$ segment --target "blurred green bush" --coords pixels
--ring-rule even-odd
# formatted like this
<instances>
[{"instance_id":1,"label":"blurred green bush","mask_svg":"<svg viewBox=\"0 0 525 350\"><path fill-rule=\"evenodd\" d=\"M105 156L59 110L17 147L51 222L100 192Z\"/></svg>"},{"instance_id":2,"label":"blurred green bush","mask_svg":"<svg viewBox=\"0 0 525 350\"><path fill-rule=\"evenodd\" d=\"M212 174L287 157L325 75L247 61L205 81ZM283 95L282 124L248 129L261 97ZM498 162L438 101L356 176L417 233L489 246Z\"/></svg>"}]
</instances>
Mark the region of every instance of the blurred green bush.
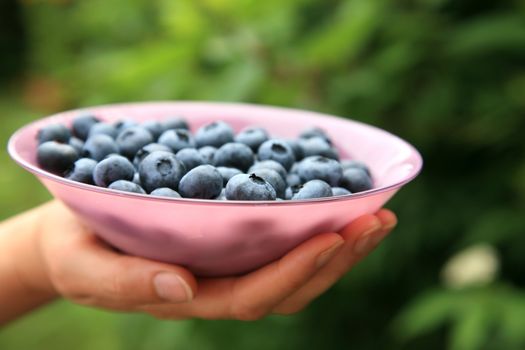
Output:
<instances>
[{"instance_id":1,"label":"blurred green bush","mask_svg":"<svg viewBox=\"0 0 525 350\"><path fill-rule=\"evenodd\" d=\"M525 237L524 233L525 185L525 5L524 1L380 0L174 0L83 0L25 1L5 9L21 14L19 31L5 30L3 43L11 48L1 62L13 66L3 80L0 100L3 144L12 130L38 115L67 108L133 100L190 99L242 101L311 109L353 118L388 129L418 146L426 161L424 172L388 205L399 214L400 226L374 254L304 312L294 317L273 317L253 323L222 321L160 322L141 315L113 315L60 302L16 323L0 332L0 348L7 349L303 349L307 348L340 349L525 349ZM450 256L481 241L494 248L500 269L483 284L451 286L441 272ZM1 218L49 198L35 180L8 161L2 151L0 180ZM474 264L484 266L485 260L474 258Z\"/></svg>"}]
</instances>

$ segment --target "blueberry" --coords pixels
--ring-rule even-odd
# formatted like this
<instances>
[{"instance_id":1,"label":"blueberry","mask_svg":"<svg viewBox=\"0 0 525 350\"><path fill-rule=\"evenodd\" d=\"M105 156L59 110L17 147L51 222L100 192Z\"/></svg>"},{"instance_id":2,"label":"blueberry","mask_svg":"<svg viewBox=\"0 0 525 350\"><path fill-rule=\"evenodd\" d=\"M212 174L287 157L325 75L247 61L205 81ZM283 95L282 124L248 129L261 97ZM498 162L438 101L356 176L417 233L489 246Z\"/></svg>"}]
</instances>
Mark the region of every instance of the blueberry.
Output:
<instances>
[{"instance_id":1,"label":"blueberry","mask_svg":"<svg viewBox=\"0 0 525 350\"><path fill-rule=\"evenodd\" d=\"M143 188L135 183L130 181L122 180L117 180L109 185L109 189L135 193L145 194L145 192Z\"/></svg>"},{"instance_id":2,"label":"blueberry","mask_svg":"<svg viewBox=\"0 0 525 350\"><path fill-rule=\"evenodd\" d=\"M285 195L285 199L287 200L291 200L294 195L302 188L302 184L297 185L286 187Z\"/></svg>"},{"instance_id":3,"label":"blueberry","mask_svg":"<svg viewBox=\"0 0 525 350\"><path fill-rule=\"evenodd\" d=\"M223 185L226 186L226 185L230 179L236 175L244 173L240 170L235 168L227 167L217 167L217 169L221 175L223 179Z\"/></svg>"},{"instance_id":4,"label":"blueberry","mask_svg":"<svg viewBox=\"0 0 525 350\"><path fill-rule=\"evenodd\" d=\"M330 197L333 195L332 190L329 184L324 181L320 180L311 180L300 186L299 190L293 195L292 200L300 200L316 198Z\"/></svg>"},{"instance_id":5,"label":"blueberry","mask_svg":"<svg viewBox=\"0 0 525 350\"><path fill-rule=\"evenodd\" d=\"M364 163L360 161L354 160L344 160L340 162L343 169L343 171L350 168L359 168L363 170L371 177L371 173L369 167Z\"/></svg>"},{"instance_id":6,"label":"blueberry","mask_svg":"<svg viewBox=\"0 0 525 350\"><path fill-rule=\"evenodd\" d=\"M217 150L218 149L212 146L205 146L198 149L198 150L201 154L203 158L205 164L213 164L213 159L214 155Z\"/></svg>"},{"instance_id":7,"label":"blueberry","mask_svg":"<svg viewBox=\"0 0 525 350\"><path fill-rule=\"evenodd\" d=\"M134 126L126 129L120 132L116 140L117 145L122 155L130 159L132 159L141 148L153 142L153 137L150 132L146 129L142 127L138 126Z\"/></svg>"},{"instance_id":8,"label":"blueberry","mask_svg":"<svg viewBox=\"0 0 525 350\"><path fill-rule=\"evenodd\" d=\"M271 169L277 172L284 179L286 179L287 173L286 169L279 163L273 160L263 160L265 161L260 161L255 163L248 171L248 173L251 173L256 171L260 169Z\"/></svg>"},{"instance_id":9,"label":"blueberry","mask_svg":"<svg viewBox=\"0 0 525 350\"><path fill-rule=\"evenodd\" d=\"M340 164L335 160L321 156L312 156L304 159L299 163L297 170L298 175L300 176L303 182L305 182L316 179L322 180L328 183L332 186L338 186L342 176L342 169Z\"/></svg>"},{"instance_id":10,"label":"blueberry","mask_svg":"<svg viewBox=\"0 0 525 350\"><path fill-rule=\"evenodd\" d=\"M165 187L163 188L158 188L151 192L150 194L154 196L168 197L173 198L181 198L180 194L176 191L170 188Z\"/></svg>"},{"instance_id":11,"label":"blueberry","mask_svg":"<svg viewBox=\"0 0 525 350\"><path fill-rule=\"evenodd\" d=\"M168 130L163 133L159 138L158 143L165 145L171 148L173 152L177 152L185 148L195 148L195 141L192 135L187 130L179 129L173 130Z\"/></svg>"},{"instance_id":12,"label":"blueberry","mask_svg":"<svg viewBox=\"0 0 525 350\"><path fill-rule=\"evenodd\" d=\"M83 147L84 145L84 141L76 137L71 137L69 140L69 145L73 147L79 155L82 154Z\"/></svg>"},{"instance_id":13,"label":"blueberry","mask_svg":"<svg viewBox=\"0 0 525 350\"><path fill-rule=\"evenodd\" d=\"M276 200L276 193L272 185L263 179L253 174L250 175L246 174L239 174L230 179L226 186L225 192L226 194L226 198L230 200Z\"/></svg>"},{"instance_id":14,"label":"blueberry","mask_svg":"<svg viewBox=\"0 0 525 350\"><path fill-rule=\"evenodd\" d=\"M294 186L302 184L302 180L301 180L300 176L294 173L292 173L287 175L286 180L288 186Z\"/></svg>"},{"instance_id":15,"label":"blueberry","mask_svg":"<svg viewBox=\"0 0 525 350\"><path fill-rule=\"evenodd\" d=\"M328 144L332 145L332 142L328 135L327 135L325 131L317 127L313 127L303 131L299 136L299 138L303 139L307 139L315 137L319 137L325 140Z\"/></svg>"},{"instance_id":16,"label":"blueberry","mask_svg":"<svg viewBox=\"0 0 525 350\"><path fill-rule=\"evenodd\" d=\"M283 139L283 141L287 143L292 149L295 157L295 161L299 161L303 159L305 155L304 154L303 148L301 146L298 140L290 139Z\"/></svg>"},{"instance_id":17,"label":"blueberry","mask_svg":"<svg viewBox=\"0 0 525 350\"><path fill-rule=\"evenodd\" d=\"M74 163L78 158L78 154L72 146L54 141L47 141L38 146L37 157L38 164L44 169L52 173L59 175L64 175L67 171L73 167Z\"/></svg>"},{"instance_id":18,"label":"blueberry","mask_svg":"<svg viewBox=\"0 0 525 350\"><path fill-rule=\"evenodd\" d=\"M247 171L253 164L255 160L254 154L250 148L244 144L240 143L235 143L231 142L223 145L215 152L213 160L213 165L218 166L231 167L239 169L243 171Z\"/></svg>"},{"instance_id":19,"label":"blueberry","mask_svg":"<svg viewBox=\"0 0 525 350\"><path fill-rule=\"evenodd\" d=\"M131 127L134 127L139 125L137 122L131 119L122 119L124 120L120 120L114 123L114 126L117 131L116 135L117 134Z\"/></svg>"},{"instance_id":20,"label":"blueberry","mask_svg":"<svg viewBox=\"0 0 525 350\"><path fill-rule=\"evenodd\" d=\"M233 142L234 138L234 132L232 128L226 123L221 121L217 121L206 125L198 129L195 135L195 139L198 147L209 146L217 147L218 148L227 143Z\"/></svg>"},{"instance_id":21,"label":"blueberry","mask_svg":"<svg viewBox=\"0 0 525 350\"><path fill-rule=\"evenodd\" d=\"M360 192L368 190L372 188L372 180L364 170L359 168L349 168L343 171L343 175L340 181L340 187L345 188L354 193Z\"/></svg>"},{"instance_id":22,"label":"blueberry","mask_svg":"<svg viewBox=\"0 0 525 350\"><path fill-rule=\"evenodd\" d=\"M91 127L89 132L88 137L89 138L95 135L103 134L109 136L113 139L117 137L118 133L118 131L116 127L108 123L101 122L96 124L95 124Z\"/></svg>"},{"instance_id":23,"label":"blueberry","mask_svg":"<svg viewBox=\"0 0 525 350\"><path fill-rule=\"evenodd\" d=\"M297 174L298 172L298 167L300 163L301 162L295 162L292 166L289 171L290 174Z\"/></svg>"},{"instance_id":24,"label":"blueberry","mask_svg":"<svg viewBox=\"0 0 525 350\"><path fill-rule=\"evenodd\" d=\"M117 145L113 139L109 136L104 134L95 134L97 135L90 136L85 143L83 148L82 155L84 157L91 158L99 161L103 159L108 155L114 153L118 153L118 149Z\"/></svg>"},{"instance_id":25,"label":"blueberry","mask_svg":"<svg viewBox=\"0 0 525 350\"><path fill-rule=\"evenodd\" d=\"M77 160L74 164L72 170L68 171L65 177L70 180L88 184L94 184L93 175L94 170L97 164L97 161L87 158L82 158Z\"/></svg>"},{"instance_id":26,"label":"blueberry","mask_svg":"<svg viewBox=\"0 0 525 350\"><path fill-rule=\"evenodd\" d=\"M143 122L141 126L150 132L154 140L158 140L161 134L165 131L161 123L157 121L153 120L149 120L144 122Z\"/></svg>"},{"instance_id":27,"label":"blueberry","mask_svg":"<svg viewBox=\"0 0 525 350\"><path fill-rule=\"evenodd\" d=\"M189 130L189 126L187 122L187 121L180 117L170 117L166 119L161 123L163 127L164 131L175 129L182 129Z\"/></svg>"},{"instance_id":28,"label":"blueberry","mask_svg":"<svg viewBox=\"0 0 525 350\"><path fill-rule=\"evenodd\" d=\"M155 151L160 151L171 152L171 148L167 146L157 143L151 143L149 144L144 146L136 152L133 162L133 163L137 168L142 160L151 153Z\"/></svg>"},{"instance_id":29,"label":"blueberry","mask_svg":"<svg viewBox=\"0 0 525 350\"><path fill-rule=\"evenodd\" d=\"M292 149L285 140L273 139L265 142L259 147L258 154L259 160L272 160L276 161L282 165L287 170L289 170L295 161L294 153Z\"/></svg>"},{"instance_id":30,"label":"blueberry","mask_svg":"<svg viewBox=\"0 0 525 350\"><path fill-rule=\"evenodd\" d=\"M62 143L68 143L71 136L71 132L65 125L61 124L49 124L40 129L37 134L37 137L39 144L42 144L49 141L54 141Z\"/></svg>"},{"instance_id":31,"label":"blueberry","mask_svg":"<svg viewBox=\"0 0 525 350\"><path fill-rule=\"evenodd\" d=\"M221 193L214 199L219 200L227 200L226 195L226 193L224 187L221 191Z\"/></svg>"},{"instance_id":32,"label":"blueberry","mask_svg":"<svg viewBox=\"0 0 525 350\"><path fill-rule=\"evenodd\" d=\"M179 192L183 198L213 199L220 195L223 185L223 180L221 175L217 169L210 165L201 165L191 170L181 178L179 186Z\"/></svg>"},{"instance_id":33,"label":"blueberry","mask_svg":"<svg viewBox=\"0 0 525 350\"><path fill-rule=\"evenodd\" d=\"M258 127L249 127L242 130L235 137L235 142L242 143L250 147L253 152L257 152L260 145L269 139L268 134L265 129Z\"/></svg>"},{"instance_id":34,"label":"blueberry","mask_svg":"<svg viewBox=\"0 0 525 350\"><path fill-rule=\"evenodd\" d=\"M135 170L131 162L126 158L122 156L116 155L115 156L111 156L99 162L96 166L94 170L94 175L93 175L95 184L101 187L108 187L112 183L118 180L123 180L132 181L135 173Z\"/></svg>"},{"instance_id":35,"label":"blueberry","mask_svg":"<svg viewBox=\"0 0 525 350\"><path fill-rule=\"evenodd\" d=\"M285 192L287 185L284 179L274 170L266 168L263 168L256 170L252 173L268 182L274 189L276 193L276 197L281 198L285 198Z\"/></svg>"},{"instance_id":36,"label":"blueberry","mask_svg":"<svg viewBox=\"0 0 525 350\"><path fill-rule=\"evenodd\" d=\"M134 182L136 184L140 186L142 186L142 184L140 178L140 174L138 172L134 172L136 173L134 174L132 182Z\"/></svg>"},{"instance_id":37,"label":"blueberry","mask_svg":"<svg viewBox=\"0 0 525 350\"><path fill-rule=\"evenodd\" d=\"M83 115L76 117L73 121L72 125L72 129L73 135L82 140L86 140L89 134L89 132L92 126L100 122L98 118L93 115L87 114L88 115Z\"/></svg>"},{"instance_id":38,"label":"blueberry","mask_svg":"<svg viewBox=\"0 0 525 350\"><path fill-rule=\"evenodd\" d=\"M338 151L329 144L325 139L316 136L306 139L299 140L299 144L303 150L304 156L305 157L313 156L318 155L322 156L336 160L340 160L339 159Z\"/></svg>"},{"instance_id":39,"label":"blueberry","mask_svg":"<svg viewBox=\"0 0 525 350\"><path fill-rule=\"evenodd\" d=\"M184 165L177 159L173 153L160 151L153 152L143 159L139 166L139 173L143 187L148 193L158 188L167 187L177 191L179 182L183 175L186 171Z\"/></svg>"},{"instance_id":40,"label":"blueberry","mask_svg":"<svg viewBox=\"0 0 525 350\"><path fill-rule=\"evenodd\" d=\"M339 196L351 194L351 192L344 188L340 187L332 187L332 190L333 196Z\"/></svg>"},{"instance_id":41,"label":"blueberry","mask_svg":"<svg viewBox=\"0 0 525 350\"><path fill-rule=\"evenodd\" d=\"M185 148L187 149L183 149L176 153L176 158L183 163L187 171L188 171L196 167L205 163L203 158L201 154L197 149L191 148Z\"/></svg>"}]
</instances>

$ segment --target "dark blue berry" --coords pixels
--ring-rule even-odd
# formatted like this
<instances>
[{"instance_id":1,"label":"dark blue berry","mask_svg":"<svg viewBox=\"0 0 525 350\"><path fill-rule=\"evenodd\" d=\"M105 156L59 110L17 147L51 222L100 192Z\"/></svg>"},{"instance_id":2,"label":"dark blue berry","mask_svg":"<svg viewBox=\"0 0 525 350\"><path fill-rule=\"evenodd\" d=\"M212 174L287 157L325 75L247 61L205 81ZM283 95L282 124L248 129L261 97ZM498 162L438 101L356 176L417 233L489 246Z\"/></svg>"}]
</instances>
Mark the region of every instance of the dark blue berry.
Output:
<instances>
[{"instance_id":1,"label":"dark blue berry","mask_svg":"<svg viewBox=\"0 0 525 350\"><path fill-rule=\"evenodd\" d=\"M142 160L151 153L156 151L160 151L171 152L171 148L167 146L157 143L151 143L147 145L146 145L137 151L134 158L133 163L137 168Z\"/></svg>"},{"instance_id":2,"label":"dark blue berry","mask_svg":"<svg viewBox=\"0 0 525 350\"><path fill-rule=\"evenodd\" d=\"M131 127L134 127L140 125L135 120L129 119L122 119L124 120L120 120L115 123L114 124L115 129L117 130L117 134Z\"/></svg>"},{"instance_id":3,"label":"dark blue berry","mask_svg":"<svg viewBox=\"0 0 525 350\"><path fill-rule=\"evenodd\" d=\"M328 135L327 135L325 131L317 127L313 127L303 131L299 136L299 138L303 139L307 139L315 137L319 137L325 140L328 144L332 145L332 142Z\"/></svg>"},{"instance_id":4,"label":"dark blue berry","mask_svg":"<svg viewBox=\"0 0 525 350\"><path fill-rule=\"evenodd\" d=\"M142 186L142 184L140 178L140 174L137 172L135 172L132 182L136 183L137 185Z\"/></svg>"},{"instance_id":5,"label":"dark blue berry","mask_svg":"<svg viewBox=\"0 0 525 350\"><path fill-rule=\"evenodd\" d=\"M254 154L250 148L244 144L231 142L223 145L215 152L213 162L215 166L233 167L239 169L243 171L247 171L253 164L255 160Z\"/></svg>"},{"instance_id":6,"label":"dark blue berry","mask_svg":"<svg viewBox=\"0 0 525 350\"><path fill-rule=\"evenodd\" d=\"M131 127L121 131L116 140L116 142L121 154L127 158L132 159L141 148L153 142L153 137L150 132L146 129L140 126Z\"/></svg>"},{"instance_id":7,"label":"dark blue berry","mask_svg":"<svg viewBox=\"0 0 525 350\"><path fill-rule=\"evenodd\" d=\"M217 150L218 149L212 146L205 146L198 149L198 150L201 154L203 158L205 164L213 164L213 159L214 155Z\"/></svg>"},{"instance_id":8,"label":"dark blue berry","mask_svg":"<svg viewBox=\"0 0 525 350\"><path fill-rule=\"evenodd\" d=\"M364 170L359 168L349 168L344 170L342 178L340 180L340 187L343 187L354 193L365 191L370 189L373 187L372 180Z\"/></svg>"},{"instance_id":9,"label":"dark blue berry","mask_svg":"<svg viewBox=\"0 0 525 350\"><path fill-rule=\"evenodd\" d=\"M302 184L298 184L300 185L295 185L287 187L285 193L285 199L287 200L291 200L294 195L302 188Z\"/></svg>"},{"instance_id":10,"label":"dark blue berry","mask_svg":"<svg viewBox=\"0 0 525 350\"><path fill-rule=\"evenodd\" d=\"M77 152L79 155L82 154L83 149L84 145L84 142L80 139L76 137L71 137L69 140L69 145L73 147Z\"/></svg>"},{"instance_id":11,"label":"dark blue berry","mask_svg":"<svg viewBox=\"0 0 525 350\"><path fill-rule=\"evenodd\" d=\"M161 123L157 121L153 120L149 120L144 122L143 122L141 126L150 132L154 140L158 140L161 134L165 131Z\"/></svg>"},{"instance_id":12,"label":"dark blue berry","mask_svg":"<svg viewBox=\"0 0 525 350\"><path fill-rule=\"evenodd\" d=\"M285 198L285 192L287 185L285 181L281 176L281 175L274 170L266 168L263 168L256 170L252 173L268 182L274 189L278 198Z\"/></svg>"},{"instance_id":13,"label":"dark blue berry","mask_svg":"<svg viewBox=\"0 0 525 350\"><path fill-rule=\"evenodd\" d=\"M173 152L177 152L185 148L195 148L195 141L192 135L187 130L181 129L176 129L174 130L168 130L163 133L159 138L158 143L165 145L171 148Z\"/></svg>"},{"instance_id":14,"label":"dark blue berry","mask_svg":"<svg viewBox=\"0 0 525 350\"><path fill-rule=\"evenodd\" d=\"M189 126L186 120L180 117L167 117L161 124L163 127L164 131L175 129L182 129L189 130Z\"/></svg>"},{"instance_id":15,"label":"dark blue berry","mask_svg":"<svg viewBox=\"0 0 525 350\"><path fill-rule=\"evenodd\" d=\"M294 186L302 184L302 180L301 180L300 176L294 173L291 173L287 175L286 180L288 186Z\"/></svg>"},{"instance_id":16,"label":"dark blue berry","mask_svg":"<svg viewBox=\"0 0 525 350\"><path fill-rule=\"evenodd\" d=\"M287 170L289 170L295 161L295 156L293 151L286 141L277 139L273 139L265 142L259 147L258 154L259 160L272 160L276 161L282 165Z\"/></svg>"},{"instance_id":17,"label":"dark blue berry","mask_svg":"<svg viewBox=\"0 0 525 350\"><path fill-rule=\"evenodd\" d=\"M49 141L54 141L62 143L68 143L71 136L71 132L65 125L61 124L49 124L40 129L37 134L37 137L39 144L42 144Z\"/></svg>"},{"instance_id":18,"label":"dark blue berry","mask_svg":"<svg viewBox=\"0 0 525 350\"><path fill-rule=\"evenodd\" d=\"M109 136L113 139L117 137L118 132L117 128L113 125L108 123L100 122L101 123L94 124L90 129L88 136L88 138L90 138L95 135L103 134Z\"/></svg>"},{"instance_id":19,"label":"dark blue berry","mask_svg":"<svg viewBox=\"0 0 525 350\"><path fill-rule=\"evenodd\" d=\"M88 184L94 184L93 174L95 168L97 164L97 161L87 158L81 158L76 161L70 171L68 171L65 177L70 180Z\"/></svg>"},{"instance_id":20,"label":"dark blue berry","mask_svg":"<svg viewBox=\"0 0 525 350\"><path fill-rule=\"evenodd\" d=\"M227 200L226 195L226 194L224 187L221 191L221 192L218 197L214 198L217 200Z\"/></svg>"},{"instance_id":21,"label":"dark blue berry","mask_svg":"<svg viewBox=\"0 0 525 350\"><path fill-rule=\"evenodd\" d=\"M97 117L87 114L89 115L83 115L76 117L73 121L72 125L72 129L73 135L82 140L86 140L89 134L89 132L92 126L100 122L100 121Z\"/></svg>"},{"instance_id":22,"label":"dark blue berry","mask_svg":"<svg viewBox=\"0 0 525 350\"><path fill-rule=\"evenodd\" d=\"M364 163L360 161L354 160L344 160L340 162L343 169L343 171L348 169L351 168L359 168L363 170L371 177L371 172L368 166Z\"/></svg>"},{"instance_id":23,"label":"dark blue berry","mask_svg":"<svg viewBox=\"0 0 525 350\"><path fill-rule=\"evenodd\" d=\"M223 180L221 175L217 169L210 165L201 165L191 170L181 178L179 186L179 192L183 198L188 198L209 199L213 199L220 195L223 185Z\"/></svg>"},{"instance_id":24,"label":"dark blue berry","mask_svg":"<svg viewBox=\"0 0 525 350\"><path fill-rule=\"evenodd\" d=\"M221 121L217 121L206 125L198 129L195 135L195 139L198 147L208 146L212 146L218 148L227 143L233 142L234 138L234 132L232 128L226 123Z\"/></svg>"},{"instance_id":25,"label":"dark blue berry","mask_svg":"<svg viewBox=\"0 0 525 350\"><path fill-rule=\"evenodd\" d=\"M186 170L183 164L177 159L173 153L161 151L153 152L143 159L139 166L139 171L140 177L143 187L148 193L158 188L167 187L177 191L179 182Z\"/></svg>"},{"instance_id":26,"label":"dark blue berry","mask_svg":"<svg viewBox=\"0 0 525 350\"><path fill-rule=\"evenodd\" d=\"M321 180L311 180L302 185L300 185L298 191L293 195L292 200L301 200L317 198L330 197L333 195L330 185L325 182Z\"/></svg>"},{"instance_id":27,"label":"dark blue berry","mask_svg":"<svg viewBox=\"0 0 525 350\"><path fill-rule=\"evenodd\" d=\"M146 193L142 187L133 182L124 180L118 180L110 184L108 188L110 189L128 192L144 194Z\"/></svg>"},{"instance_id":28,"label":"dark blue berry","mask_svg":"<svg viewBox=\"0 0 525 350\"><path fill-rule=\"evenodd\" d=\"M248 174L256 171L260 169L271 169L277 172L284 179L286 179L287 173L286 169L279 163L273 160L265 160L257 162L248 170Z\"/></svg>"},{"instance_id":29,"label":"dark blue berry","mask_svg":"<svg viewBox=\"0 0 525 350\"><path fill-rule=\"evenodd\" d=\"M176 153L176 158L183 163L187 171L188 171L200 165L201 165L205 164L204 160L201 154L197 149L191 148L185 148L187 149L183 149Z\"/></svg>"},{"instance_id":30,"label":"dark blue berry","mask_svg":"<svg viewBox=\"0 0 525 350\"><path fill-rule=\"evenodd\" d=\"M340 187L332 187L332 190L333 196L339 196L351 194L351 192L344 188Z\"/></svg>"},{"instance_id":31,"label":"dark blue berry","mask_svg":"<svg viewBox=\"0 0 525 350\"><path fill-rule=\"evenodd\" d=\"M305 157L303 149L301 146L299 141L292 139L283 139L283 141L287 143L292 149L295 157L295 161L297 162L301 160Z\"/></svg>"},{"instance_id":32,"label":"dark blue berry","mask_svg":"<svg viewBox=\"0 0 525 350\"><path fill-rule=\"evenodd\" d=\"M257 152L260 145L269 139L269 137L265 129L258 127L249 127L242 130L235 137L235 142L242 143L246 145L251 148L253 152Z\"/></svg>"},{"instance_id":33,"label":"dark blue berry","mask_svg":"<svg viewBox=\"0 0 525 350\"><path fill-rule=\"evenodd\" d=\"M276 192L272 185L263 179L253 174L252 175L244 174L239 174L230 179L225 188L226 198L230 200L276 200Z\"/></svg>"},{"instance_id":34,"label":"dark blue berry","mask_svg":"<svg viewBox=\"0 0 525 350\"><path fill-rule=\"evenodd\" d=\"M223 179L223 185L226 186L226 185L231 178L239 174L240 174L244 173L240 170L235 168L227 167L217 167L217 169L220 173Z\"/></svg>"},{"instance_id":35,"label":"dark blue berry","mask_svg":"<svg viewBox=\"0 0 525 350\"><path fill-rule=\"evenodd\" d=\"M44 169L52 173L59 175L63 175L73 167L74 163L79 157L77 153L73 147L69 145L60 143L56 141L47 141L38 146L37 157L38 164Z\"/></svg>"},{"instance_id":36,"label":"dark blue berry","mask_svg":"<svg viewBox=\"0 0 525 350\"><path fill-rule=\"evenodd\" d=\"M151 192L150 194L154 196L166 197L175 198L181 198L181 196L178 192L173 190L174 189L163 187L165 188L158 188Z\"/></svg>"},{"instance_id":37,"label":"dark blue berry","mask_svg":"<svg viewBox=\"0 0 525 350\"><path fill-rule=\"evenodd\" d=\"M309 138L300 140L299 144L303 150L304 154L304 157L319 155L336 160L339 160L339 156L338 151L329 144L325 139L316 136Z\"/></svg>"},{"instance_id":38,"label":"dark blue berry","mask_svg":"<svg viewBox=\"0 0 525 350\"><path fill-rule=\"evenodd\" d=\"M119 180L123 180L132 181L135 173L135 169L130 161L126 158L122 156L110 156L97 164L94 170L94 175L93 175L95 184L102 187L108 187L112 183Z\"/></svg>"},{"instance_id":39,"label":"dark blue berry","mask_svg":"<svg viewBox=\"0 0 525 350\"><path fill-rule=\"evenodd\" d=\"M108 155L114 153L118 153L118 147L114 139L107 135L103 134L97 134L89 137L86 141L83 148L82 155L84 157L91 158L99 161L103 159Z\"/></svg>"},{"instance_id":40,"label":"dark blue berry","mask_svg":"<svg viewBox=\"0 0 525 350\"><path fill-rule=\"evenodd\" d=\"M335 160L321 156L313 156L303 159L299 164L297 170L298 175L299 175L304 183L315 179L323 180L332 186L338 186L342 176L342 169L340 164Z\"/></svg>"}]
</instances>

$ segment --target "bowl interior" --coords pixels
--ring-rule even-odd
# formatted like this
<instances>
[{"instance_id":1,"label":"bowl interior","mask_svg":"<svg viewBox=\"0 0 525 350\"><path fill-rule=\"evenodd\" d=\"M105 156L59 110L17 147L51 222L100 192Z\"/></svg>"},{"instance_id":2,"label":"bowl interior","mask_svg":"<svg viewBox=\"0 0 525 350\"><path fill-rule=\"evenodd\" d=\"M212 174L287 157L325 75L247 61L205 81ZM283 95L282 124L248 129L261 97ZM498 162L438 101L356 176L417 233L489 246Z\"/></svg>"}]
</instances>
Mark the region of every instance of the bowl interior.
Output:
<instances>
[{"instance_id":1,"label":"bowl interior","mask_svg":"<svg viewBox=\"0 0 525 350\"><path fill-rule=\"evenodd\" d=\"M296 138L300 132L309 127L320 127L327 131L340 153L342 159L348 158L363 161L370 167L374 180L374 191L387 187L395 186L407 181L417 175L422 163L420 155L411 145L394 135L375 127L351 120L329 116L318 113L291 109L253 105L218 103L181 102L167 103L141 103L94 107L88 109L64 112L35 122L23 128L13 136L10 142L10 152L14 158L26 168L41 175L56 177L40 170L36 161L36 150L37 146L36 135L39 129L46 124L60 122L69 125L73 118L84 112L94 113L102 119L111 122L120 119L132 119L138 121L151 120L161 120L171 116L181 116L188 120L193 131L214 120L222 120L231 124L236 131L248 126L260 126L266 128L273 137Z\"/></svg>"}]
</instances>

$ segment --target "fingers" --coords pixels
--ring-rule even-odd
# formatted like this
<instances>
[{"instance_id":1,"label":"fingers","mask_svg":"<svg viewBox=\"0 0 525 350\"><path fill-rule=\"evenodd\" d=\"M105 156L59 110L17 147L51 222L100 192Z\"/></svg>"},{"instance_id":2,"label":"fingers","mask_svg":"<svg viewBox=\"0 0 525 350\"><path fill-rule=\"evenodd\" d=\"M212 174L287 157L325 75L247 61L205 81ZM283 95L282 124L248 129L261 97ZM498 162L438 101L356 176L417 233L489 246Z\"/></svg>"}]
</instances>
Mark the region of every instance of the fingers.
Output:
<instances>
[{"instance_id":1,"label":"fingers","mask_svg":"<svg viewBox=\"0 0 525 350\"><path fill-rule=\"evenodd\" d=\"M256 320L266 315L281 301L296 291L303 285L338 252L344 242L338 234L330 233L317 236L302 244L281 259L243 277L223 279L204 279L200 281L198 294L192 303L187 304L173 305L169 308L158 306L148 306L142 309L160 318L196 317L209 319L228 318L243 320Z\"/></svg>"},{"instance_id":2,"label":"fingers","mask_svg":"<svg viewBox=\"0 0 525 350\"><path fill-rule=\"evenodd\" d=\"M281 302L272 312L281 314L290 314L298 312L308 305L311 301L323 293L335 283L358 262L377 246L382 239L394 228L397 223L397 218L391 211L383 209L374 215L365 215L355 220L342 230L341 235L345 239L345 244L333 259L325 266L317 272L315 276L298 291Z\"/></svg>"},{"instance_id":3,"label":"fingers","mask_svg":"<svg viewBox=\"0 0 525 350\"><path fill-rule=\"evenodd\" d=\"M197 283L192 274L184 268L152 261L136 257L117 254L84 228L77 221L66 209L62 208L61 213L61 228L51 234L44 232L48 237L42 238L45 242L43 249L51 279L56 289L62 294L80 303L92 305L110 307L116 309L132 309L135 305L172 302L185 302L191 300L196 293Z\"/></svg>"}]
</instances>

